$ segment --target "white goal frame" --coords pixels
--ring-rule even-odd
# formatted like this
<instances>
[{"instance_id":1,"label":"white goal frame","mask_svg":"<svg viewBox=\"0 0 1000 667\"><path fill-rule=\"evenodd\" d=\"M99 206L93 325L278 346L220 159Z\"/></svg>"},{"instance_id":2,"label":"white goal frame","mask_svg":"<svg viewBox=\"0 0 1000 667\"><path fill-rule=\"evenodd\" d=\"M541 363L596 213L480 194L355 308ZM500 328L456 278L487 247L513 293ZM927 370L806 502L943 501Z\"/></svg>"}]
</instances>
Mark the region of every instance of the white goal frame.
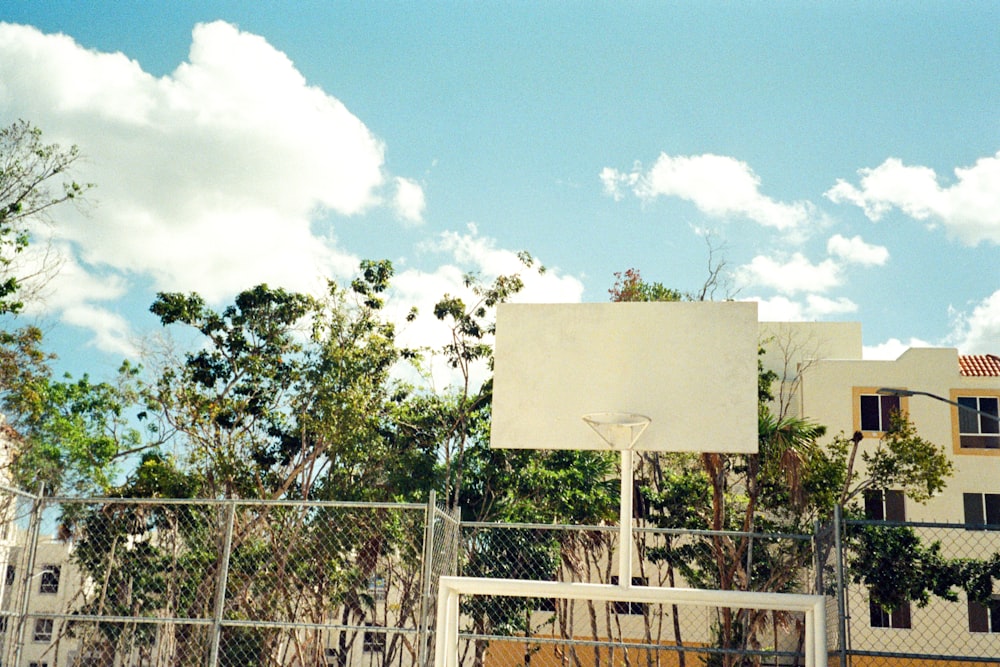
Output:
<instances>
[{"instance_id":1,"label":"white goal frame","mask_svg":"<svg viewBox=\"0 0 1000 667\"><path fill-rule=\"evenodd\" d=\"M435 667L458 667L459 603L461 595L483 595L575 599L603 601L630 601L646 603L688 605L796 611L805 612L805 667L827 667L826 626L826 597L819 595L635 586L524 580L495 579L447 576L440 578L437 608Z\"/></svg>"}]
</instances>

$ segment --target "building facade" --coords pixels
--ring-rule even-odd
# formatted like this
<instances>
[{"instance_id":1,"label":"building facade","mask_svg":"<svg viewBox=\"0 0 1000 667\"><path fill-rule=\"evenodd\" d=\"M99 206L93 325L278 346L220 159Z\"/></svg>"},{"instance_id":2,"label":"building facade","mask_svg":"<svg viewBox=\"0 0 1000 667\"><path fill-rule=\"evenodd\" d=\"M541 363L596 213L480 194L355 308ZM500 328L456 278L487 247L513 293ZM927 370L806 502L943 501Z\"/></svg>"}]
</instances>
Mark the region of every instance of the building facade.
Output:
<instances>
[{"instance_id":1,"label":"building facade","mask_svg":"<svg viewBox=\"0 0 1000 667\"><path fill-rule=\"evenodd\" d=\"M840 434L859 439L859 453L874 451L890 428L892 412L905 414L921 437L941 447L954 467L946 488L923 503L913 502L897 489L869 489L861 500L866 519L931 524L912 528L926 546L938 542L943 558L986 560L1000 551L1000 517L1000 356L988 354L961 355L954 348L911 348L894 360L863 360L860 328L858 324L761 323L762 343L767 351L765 364L780 377L779 406L786 414L804 417L827 426L829 439ZM1000 655L1000 599L984 604L968 600L963 591L956 602L933 597L925 607L910 604L888 611L870 602L866 592L855 585L849 593L849 632L853 647L882 652L896 651L930 655L949 651L988 656Z\"/></svg>"}]
</instances>

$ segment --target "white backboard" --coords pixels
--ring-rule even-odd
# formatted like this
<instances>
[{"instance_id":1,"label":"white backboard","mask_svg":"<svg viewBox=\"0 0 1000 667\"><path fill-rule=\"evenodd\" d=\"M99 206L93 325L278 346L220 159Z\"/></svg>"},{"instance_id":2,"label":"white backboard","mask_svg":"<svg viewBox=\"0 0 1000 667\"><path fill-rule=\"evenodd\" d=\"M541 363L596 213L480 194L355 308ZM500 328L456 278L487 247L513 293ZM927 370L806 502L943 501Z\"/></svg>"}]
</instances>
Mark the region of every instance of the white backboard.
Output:
<instances>
[{"instance_id":1,"label":"white backboard","mask_svg":"<svg viewBox=\"0 0 1000 667\"><path fill-rule=\"evenodd\" d=\"M651 423L634 445L636 451L749 452L757 451L757 359L758 337L757 304L750 302L682 302L664 303L501 304L497 313L491 446L502 448L555 449L606 449L610 448L581 418L590 413L635 413L651 417Z\"/></svg>"}]
</instances>

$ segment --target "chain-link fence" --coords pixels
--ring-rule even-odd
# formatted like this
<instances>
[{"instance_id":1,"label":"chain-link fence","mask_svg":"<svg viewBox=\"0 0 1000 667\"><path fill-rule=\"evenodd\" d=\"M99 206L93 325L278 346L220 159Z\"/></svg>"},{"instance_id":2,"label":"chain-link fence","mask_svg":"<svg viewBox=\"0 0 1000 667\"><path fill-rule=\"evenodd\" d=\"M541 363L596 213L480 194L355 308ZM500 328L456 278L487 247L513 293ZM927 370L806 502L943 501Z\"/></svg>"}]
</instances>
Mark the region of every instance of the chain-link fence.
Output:
<instances>
[{"instance_id":1,"label":"chain-link fence","mask_svg":"<svg viewBox=\"0 0 1000 667\"><path fill-rule=\"evenodd\" d=\"M437 583L442 575L618 585L618 527L464 523L433 505L113 499L44 499L6 488L0 495L0 632L2 664L29 667L98 666L264 665L361 667L430 665L433 658ZM638 528L634 532L633 586L716 588L795 593L826 594L829 662L856 667L1000 663L1000 602L992 597L991 563L1000 568L1000 533L985 526L836 521L804 536ZM613 600L468 595L461 598L460 663L472 667L531 664L538 667L795 665L805 662L802 612ZM925 605L881 606L858 578L866 554L875 553L879 586L905 585L914 565L892 555L899 545L927 561L982 573L986 584L972 593L954 588L954 601L931 595Z\"/></svg>"},{"instance_id":2,"label":"chain-link fence","mask_svg":"<svg viewBox=\"0 0 1000 667\"><path fill-rule=\"evenodd\" d=\"M1000 596L993 594L993 582L1000 574L1000 532L994 526L843 520L839 518L807 535L746 534L680 530L636 529L632 585L718 587L722 577L731 589L794 593L820 593L826 597L826 637L829 662L847 667L896 667L918 665L1000 665ZM609 602L481 595L463 598L459 658L462 665L647 665L801 665L805 659L802 614L784 611L648 604L623 599ZM463 524L463 576L616 584L618 531L616 527L526 526ZM906 598L928 585L926 600L914 599L895 606L884 604L866 584L877 582L883 599Z\"/></svg>"},{"instance_id":3,"label":"chain-link fence","mask_svg":"<svg viewBox=\"0 0 1000 667\"><path fill-rule=\"evenodd\" d=\"M1000 600L993 593L993 580L1000 571L1000 534L995 527L955 524L848 520L843 523L839 601L842 609L841 632L844 643L830 645L846 667L896 667L922 664L1000 664ZM930 587L924 600L916 593L926 585Z\"/></svg>"},{"instance_id":4,"label":"chain-link fence","mask_svg":"<svg viewBox=\"0 0 1000 667\"><path fill-rule=\"evenodd\" d=\"M457 520L433 505L343 503L105 499L38 499L11 491L6 494L6 532L0 556L5 574L3 593L3 664L37 667L62 665L213 666L217 665L352 666L425 664L431 644L426 639L434 609L437 576L454 572Z\"/></svg>"}]
</instances>

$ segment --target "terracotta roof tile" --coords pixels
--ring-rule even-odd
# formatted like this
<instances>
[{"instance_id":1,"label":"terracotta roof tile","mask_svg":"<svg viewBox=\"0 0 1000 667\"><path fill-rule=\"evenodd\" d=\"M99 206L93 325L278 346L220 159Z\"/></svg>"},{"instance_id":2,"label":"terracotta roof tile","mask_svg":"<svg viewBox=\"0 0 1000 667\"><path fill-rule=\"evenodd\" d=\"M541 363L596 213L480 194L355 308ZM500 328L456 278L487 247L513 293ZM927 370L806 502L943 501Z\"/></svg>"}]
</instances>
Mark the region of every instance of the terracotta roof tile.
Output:
<instances>
[{"instance_id":1,"label":"terracotta roof tile","mask_svg":"<svg viewBox=\"0 0 1000 667\"><path fill-rule=\"evenodd\" d=\"M990 354L984 354L980 355L959 355L960 374L964 376L987 377L1000 377L1000 357Z\"/></svg>"}]
</instances>

